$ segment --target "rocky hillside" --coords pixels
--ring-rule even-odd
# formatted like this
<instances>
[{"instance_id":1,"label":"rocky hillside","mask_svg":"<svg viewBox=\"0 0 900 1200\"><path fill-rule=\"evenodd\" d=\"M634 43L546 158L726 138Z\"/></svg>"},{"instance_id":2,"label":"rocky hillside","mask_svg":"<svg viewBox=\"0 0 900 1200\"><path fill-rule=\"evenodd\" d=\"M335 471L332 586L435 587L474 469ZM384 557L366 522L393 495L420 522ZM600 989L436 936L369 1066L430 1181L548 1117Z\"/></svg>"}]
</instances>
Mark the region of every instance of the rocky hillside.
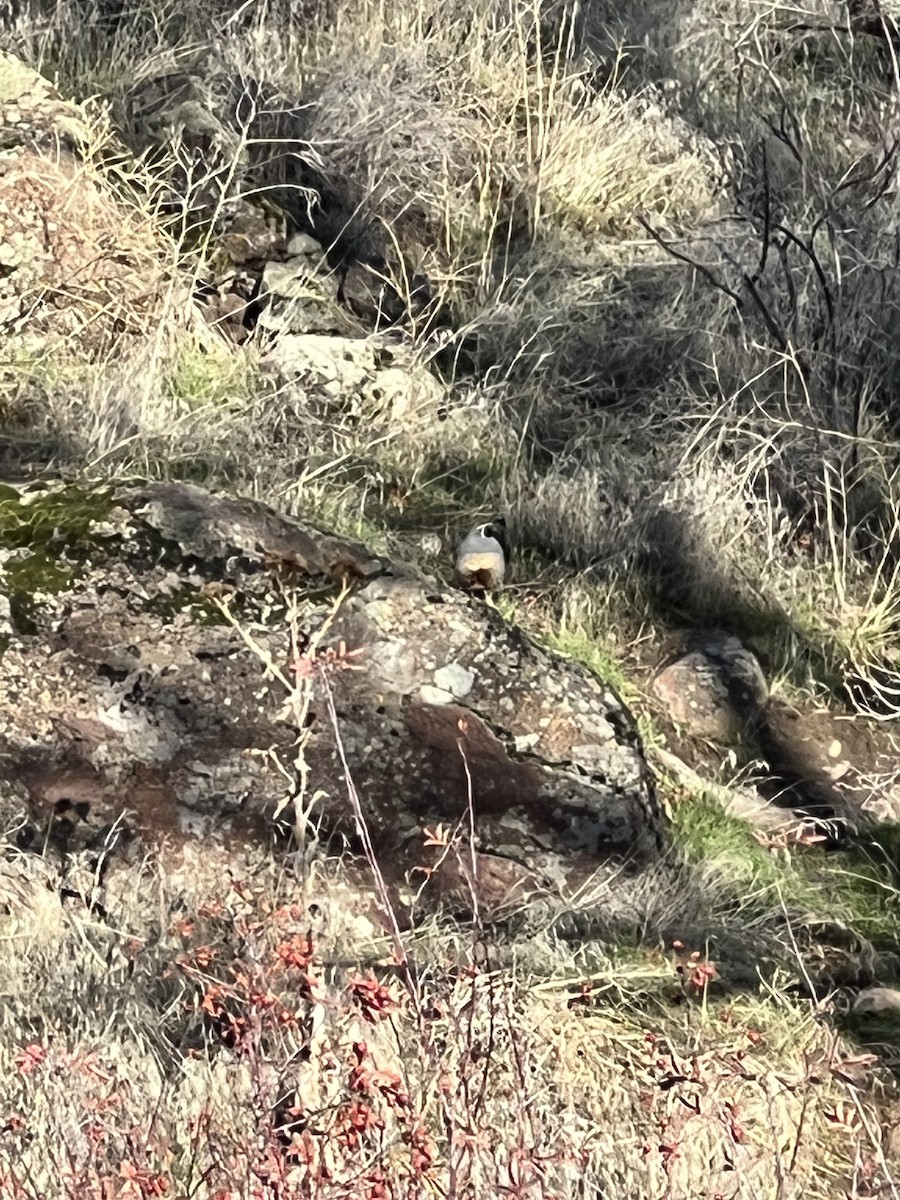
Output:
<instances>
[{"instance_id":1,"label":"rocky hillside","mask_svg":"<svg viewBox=\"0 0 900 1200\"><path fill-rule=\"evenodd\" d=\"M889 5L621 4L371 3L139 6L76 1L0 7L0 909L2 921L0 1196L284 1200L294 1197L856 1197L897 1195L900 1058L898 528L896 138L900 29ZM503 516L509 534L505 570L474 589L454 569L455 547L469 529Z\"/></svg>"}]
</instances>

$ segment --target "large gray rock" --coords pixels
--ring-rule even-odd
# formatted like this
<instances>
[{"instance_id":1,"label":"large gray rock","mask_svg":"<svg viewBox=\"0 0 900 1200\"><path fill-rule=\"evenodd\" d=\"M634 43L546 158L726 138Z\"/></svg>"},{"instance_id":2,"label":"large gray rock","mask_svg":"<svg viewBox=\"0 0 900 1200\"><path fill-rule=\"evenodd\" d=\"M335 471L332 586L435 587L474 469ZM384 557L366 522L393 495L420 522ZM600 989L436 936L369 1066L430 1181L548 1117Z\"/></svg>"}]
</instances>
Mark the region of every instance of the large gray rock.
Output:
<instances>
[{"instance_id":1,"label":"large gray rock","mask_svg":"<svg viewBox=\"0 0 900 1200\"><path fill-rule=\"evenodd\" d=\"M546 653L486 605L253 502L216 497L188 485L160 484L97 495L9 496L0 503L0 530L17 530L2 578L9 601L6 650L0 661L0 753L8 825L20 821L20 844L108 845L110 833L267 836L277 809L306 831L305 812L325 836L361 846L346 773L358 794L368 833L390 881L400 887L413 866L435 867L454 899L475 863L476 891L486 905L537 893L565 894L593 876L657 858L664 828L633 720L614 693L581 666ZM467 825L470 803L475 825L462 862L439 846L426 846L426 831ZM30 522L36 541L49 534L52 544L23 545ZM216 602L226 603L235 623L225 620Z\"/></svg>"},{"instance_id":2,"label":"large gray rock","mask_svg":"<svg viewBox=\"0 0 900 1200\"><path fill-rule=\"evenodd\" d=\"M327 409L332 409L358 421L380 423L381 428L395 430L398 422L414 419L435 423L446 400L444 388L430 372L414 363L411 353L402 346L372 339L311 334L279 333L272 341L263 358L263 366L272 373L282 388L301 388Z\"/></svg>"}]
</instances>

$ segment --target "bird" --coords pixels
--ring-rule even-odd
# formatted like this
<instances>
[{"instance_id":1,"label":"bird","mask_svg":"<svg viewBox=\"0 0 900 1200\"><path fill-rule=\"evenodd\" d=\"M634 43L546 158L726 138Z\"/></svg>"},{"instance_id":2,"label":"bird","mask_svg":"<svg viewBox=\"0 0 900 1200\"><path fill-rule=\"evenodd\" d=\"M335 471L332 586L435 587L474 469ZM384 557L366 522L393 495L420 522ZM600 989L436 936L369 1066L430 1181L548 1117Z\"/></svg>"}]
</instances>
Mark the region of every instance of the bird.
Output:
<instances>
[{"instance_id":1,"label":"bird","mask_svg":"<svg viewBox=\"0 0 900 1200\"><path fill-rule=\"evenodd\" d=\"M502 587L509 551L505 518L496 517L488 521L477 525L468 532L457 547L455 566L457 579L460 585L468 590L489 591Z\"/></svg>"}]
</instances>

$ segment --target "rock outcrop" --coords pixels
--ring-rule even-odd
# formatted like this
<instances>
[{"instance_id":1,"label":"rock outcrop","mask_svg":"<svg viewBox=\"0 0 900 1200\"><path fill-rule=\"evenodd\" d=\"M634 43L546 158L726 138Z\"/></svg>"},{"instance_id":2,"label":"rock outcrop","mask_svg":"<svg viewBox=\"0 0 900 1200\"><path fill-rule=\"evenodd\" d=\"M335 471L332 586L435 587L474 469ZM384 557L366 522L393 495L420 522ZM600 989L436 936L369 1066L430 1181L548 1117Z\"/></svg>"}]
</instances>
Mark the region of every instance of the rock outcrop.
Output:
<instances>
[{"instance_id":1,"label":"rock outcrop","mask_svg":"<svg viewBox=\"0 0 900 1200\"><path fill-rule=\"evenodd\" d=\"M705 634L690 651L663 665L652 680L651 689L671 726L672 739L683 758L699 760L706 774L717 756L722 764L726 748L755 763L756 797L732 791L726 808L767 829L788 828L791 822L834 845L872 829L881 820L895 821L900 801L896 778L897 738L886 722L879 726L851 713L810 703L799 709L769 689L757 657L734 636ZM668 753L664 756L670 768L683 779L692 774L690 765Z\"/></svg>"},{"instance_id":2,"label":"rock outcrop","mask_svg":"<svg viewBox=\"0 0 900 1200\"><path fill-rule=\"evenodd\" d=\"M108 848L135 836L269 836L276 812L303 834L362 850L363 834L351 801L357 794L367 834L389 880L398 885L418 866L431 894L443 887L453 904L477 900L493 912L537 893L564 896L596 876L657 858L664 828L633 721L615 694L584 668L543 651L482 602L254 502L218 497L188 485L170 483L92 491L7 491L0 504L5 634L0 670L0 750L6 822L23 847ZM443 844L462 830L462 856Z\"/></svg>"},{"instance_id":3,"label":"rock outcrop","mask_svg":"<svg viewBox=\"0 0 900 1200\"><path fill-rule=\"evenodd\" d=\"M193 220L209 226L226 257L256 275L266 311L262 322L269 331L354 335L437 314L434 290L426 277L403 261L394 233L388 237L363 193L327 163L327 140L314 137L315 100L286 95L270 83L220 71L197 55L187 70L167 71L141 79L122 93L109 97L120 134L133 153L145 160L172 212L190 212ZM227 279L215 285L220 297L232 292Z\"/></svg>"}]
</instances>

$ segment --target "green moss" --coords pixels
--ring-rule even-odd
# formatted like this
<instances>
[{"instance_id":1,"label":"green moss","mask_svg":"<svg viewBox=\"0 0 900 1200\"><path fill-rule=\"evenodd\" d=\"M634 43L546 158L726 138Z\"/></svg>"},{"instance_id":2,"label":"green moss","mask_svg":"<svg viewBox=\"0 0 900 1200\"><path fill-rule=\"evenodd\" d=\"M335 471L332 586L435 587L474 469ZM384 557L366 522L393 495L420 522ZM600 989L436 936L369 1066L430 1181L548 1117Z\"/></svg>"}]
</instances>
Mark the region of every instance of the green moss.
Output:
<instances>
[{"instance_id":1,"label":"green moss","mask_svg":"<svg viewBox=\"0 0 900 1200\"><path fill-rule=\"evenodd\" d=\"M861 1048L871 1050L882 1055L886 1052L893 1059L900 1044L900 1012L893 1010L882 1012L870 1012L838 1014L834 1022L842 1033L855 1041Z\"/></svg>"},{"instance_id":2,"label":"green moss","mask_svg":"<svg viewBox=\"0 0 900 1200\"><path fill-rule=\"evenodd\" d=\"M21 492L11 487L0 484L0 547L20 552L8 560L4 565L5 587L10 603L10 616L16 628L23 632L33 631L35 609L42 594L55 594L70 585L79 563L104 542L104 536L95 532L95 526L107 516L113 506L110 496L105 491L73 487L53 492Z\"/></svg>"},{"instance_id":3,"label":"green moss","mask_svg":"<svg viewBox=\"0 0 900 1200\"><path fill-rule=\"evenodd\" d=\"M64 567L49 557L45 551L41 550L21 559L8 563L6 567L6 584L10 605L10 617L15 628L23 632L35 632L34 614L41 594L54 594L63 590L72 582L73 570Z\"/></svg>"},{"instance_id":4,"label":"green moss","mask_svg":"<svg viewBox=\"0 0 900 1200\"><path fill-rule=\"evenodd\" d=\"M50 552L55 548L96 545L102 540L92 531L96 523L105 519L115 504L109 492L100 489L71 487L51 492L21 492L7 485L0 485L0 545L11 548L30 547Z\"/></svg>"}]
</instances>

